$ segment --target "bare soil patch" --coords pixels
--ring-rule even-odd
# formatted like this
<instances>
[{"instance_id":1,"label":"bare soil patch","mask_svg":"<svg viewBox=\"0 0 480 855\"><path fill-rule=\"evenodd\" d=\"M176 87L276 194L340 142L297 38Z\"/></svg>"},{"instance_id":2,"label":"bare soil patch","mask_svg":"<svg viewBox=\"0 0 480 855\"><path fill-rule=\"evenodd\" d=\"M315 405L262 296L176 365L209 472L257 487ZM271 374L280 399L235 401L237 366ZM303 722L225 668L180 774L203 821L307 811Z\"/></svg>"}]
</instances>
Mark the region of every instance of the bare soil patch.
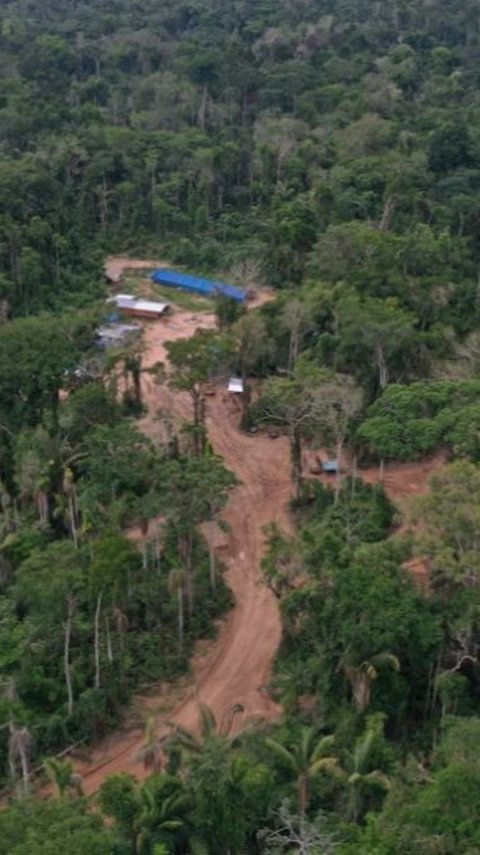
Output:
<instances>
[{"instance_id":1,"label":"bare soil patch","mask_svg":"<svg viewBox=\"0 0 480 855\"><path fill-rule=\"evenodd\" d=\"M105 266L105 271L108 276L114 279L123 275L126 270L132 270L153 269L159 267L170 267L169 263L164 260L159 260L131 258L127 256L111 256L106 259Z\"/></svg>"}]
</instances>

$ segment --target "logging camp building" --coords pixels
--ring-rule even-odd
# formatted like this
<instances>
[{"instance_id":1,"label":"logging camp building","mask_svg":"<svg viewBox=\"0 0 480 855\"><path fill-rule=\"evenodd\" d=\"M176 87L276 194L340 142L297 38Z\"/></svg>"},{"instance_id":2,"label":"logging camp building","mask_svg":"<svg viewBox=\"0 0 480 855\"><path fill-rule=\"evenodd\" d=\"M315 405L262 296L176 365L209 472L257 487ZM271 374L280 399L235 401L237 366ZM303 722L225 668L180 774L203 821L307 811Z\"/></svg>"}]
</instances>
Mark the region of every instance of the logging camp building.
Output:
<instances>
[{"instance_id":1,"label":"logging camp building","mask_svg":"<svg viewBox=\"0 0 480 855\"><path fill-rule=\"evenodd\" d=\"M125 294L118 294L108 299L107 303L116 307L119 313L126 316L145 319L158 319L170 313L171 307L169 303L163 303L135 297L136 296Z\"/></svg>"},{"instance_id":2,"label":"logging camp building","mask_svg":"<svg viewBox=\"0 0 480 855\"><path fill-rule=\"evenodd\" d=\"M212 297L221 296L226 297L241 303L245 302L248 296L246 292L238 287L220 282L210 280L168 269L161 268L155 271L151 274L151 278L154 283L160 285L180 289L206 297Z\"/></svg>"}]
</instances>

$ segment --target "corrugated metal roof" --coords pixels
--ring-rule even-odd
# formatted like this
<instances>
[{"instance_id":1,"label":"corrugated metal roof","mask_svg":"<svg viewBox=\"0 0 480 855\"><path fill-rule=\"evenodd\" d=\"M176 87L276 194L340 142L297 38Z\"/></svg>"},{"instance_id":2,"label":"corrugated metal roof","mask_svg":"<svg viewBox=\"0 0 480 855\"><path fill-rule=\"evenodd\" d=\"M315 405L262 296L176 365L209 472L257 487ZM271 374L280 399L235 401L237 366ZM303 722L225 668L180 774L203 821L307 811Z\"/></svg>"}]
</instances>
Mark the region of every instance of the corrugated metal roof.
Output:
<instances>
[{"instance_id":1,"label":"corrugated metal roof","mask_svg":"<svg viewBox=\"0 0 480 855\"><path fill-rule=\"evenodd\" d=\"M108 299L106 303L113 303L120 309L129 309L162 314L163 313L170 308L170 304L138 298L132 295L119 294Z\"/></svg>"},{"instance_id":2,"label":"corrugated metal roof","mask_svg":"<svg viewBox=\"0 0 480 855\"><path fill-rule=\"evenodd\" d=\"M166 303L162 303L143 299L137 299L133 304L132 308L136 310L142 311L162 313L170 308L170 304Z\"/></svg>"},{"instance_id":3,"label":"corrugated metal roof","mask_svg":"<svg viewBox=\"0 0 480 855\"><path fill-rule=\"evenodd\" d=\"M115 304L118 308L126 308L133 305L136 300L135 296L131 295L123 294L118 294L105 301L109 303Z\"/></svg>"},{"instance_id":4,"label":"corrugated metal roof","mask_svg":"<svg viewBox=\"0 0 480 855\"><path fill-rule=\"evenodd\" d=\"M158 269L151 274L152 280L158 284L162 284L185 289L207 296L223 295L239 302L244 302L246 298L245 292L240 288L220 282L210 280L184 273L167 269Z\"/></svg>"}]
</instances>

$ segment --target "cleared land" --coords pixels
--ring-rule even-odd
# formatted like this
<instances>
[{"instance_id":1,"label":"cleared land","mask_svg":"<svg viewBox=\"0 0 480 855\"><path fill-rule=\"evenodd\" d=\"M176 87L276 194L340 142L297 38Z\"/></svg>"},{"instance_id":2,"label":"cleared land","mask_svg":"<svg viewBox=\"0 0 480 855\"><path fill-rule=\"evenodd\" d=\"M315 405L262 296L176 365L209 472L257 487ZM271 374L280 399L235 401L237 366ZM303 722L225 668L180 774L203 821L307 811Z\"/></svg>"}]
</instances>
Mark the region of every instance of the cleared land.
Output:
<instances>
[{"instance_id":1,"label":"cleared land","mask_svg":"<svg viewBox=\"0 0 480 855\"><path fill-rule=\"evenodd\" d=\"M149 712L158 714L159 732L166 728L167 720L195 730L197 723L199 702L208 704L220 720L232 704L241 703L245 708L244 719L261 718L274 720L281 711L268 694L269 675L281 637L280 617L274 596L261 584L260 561L264 551L264 525L275 520L287 531L293 526L288 513L288 502L292 492L288 443L282 436L273 441L264 435L248 436L238 430L239 411L227 394L220 391L208 400L207 423L212 445L241 482L231 495L224 516L231 529L221 554L228 567L226 579L234 594L235 606L221 624L215 641L199 645L193 661L191 675L174 687L163 688L149 697L137 697L135 705L135 723L115 733L92 751L88 759L75 764L84 778L86 794L95 792L109 774L129 771L141 779L146 773L135 756L143 741L143 732L137 721ZM216 323L213 314L202 312L197 314L177 308L170 319L147 323L145 330L145 367L166 359L165 341L193 335L197 328L211 328ZM174 393L165 386L158 386L147 373L143 382L144 397L150 413L141 423L142 430L153 436L159 429L155 414L161 409L180 419L190 417L190 401L187 395ZM428 478L441 463L441 457L424 463L392 465L386 468L384 483L388 493L395 501L425 491ZM126 268L151 267L158 263L127 259L110 259L109 264L115 263L119 272ZM378 468L360 472L362 477L371 482L380 480Z\"/></svg>"}]
</instances>

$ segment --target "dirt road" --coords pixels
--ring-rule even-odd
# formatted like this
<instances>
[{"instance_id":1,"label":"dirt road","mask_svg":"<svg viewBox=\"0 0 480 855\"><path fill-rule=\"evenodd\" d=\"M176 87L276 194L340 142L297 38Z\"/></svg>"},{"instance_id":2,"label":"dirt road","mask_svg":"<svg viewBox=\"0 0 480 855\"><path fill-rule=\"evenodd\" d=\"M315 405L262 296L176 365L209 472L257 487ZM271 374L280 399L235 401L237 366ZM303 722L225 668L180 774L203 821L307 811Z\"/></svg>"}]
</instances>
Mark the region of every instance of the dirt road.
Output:
<instances>
[{"instance_id":1,"label":"dirt road","mask_svg":"<svg viewBox=\"0 0 480 855\"><path fill-rule=\"evenodd\" d=\"M192 677L166 695L164 691L148 698L137 698L136 707L145 714L166 704L170 709L167 719L193 729L197 726L199 702L206 703L220 720L232 704L241 703L245 709L244 718L262 717L272 720L281 712L268 695L269 674L280 641L281 631L278 609L272 594L260 582L260 562L264 549L264 525L275 520L287 531L292 526L286 508L291 494L290 465L287 439L281 437L275 440L262 436L249 437L238 430L239 412L226 394L220 392L208 399L207 422L211 443L240 481L230 497L224 516L231 528L227 541L226 555L221 554L228 567L226 579L235 597L235 606L221 626L216 641L199 647L192 664ZM87 762L77 763L76 767L83 777L85 794L95 793L108 775L128 771L141 779L146 774L136 755L143 742L142 729L119 730L92 752ZM177 310L171 319L145 325L145 367L165 360L165 341L192 335L198 327L211 328L214 324L214 315L203 313L199 315ZM139 425L153 437L159 429L154 415L161 408L182 417L190 415L189 398L156 385L151 377L145 375L143 386L144 397L149 406L149 414ZM385 484L392 498L423 491L427 478L438 464L436 460L432 465L389 468ZM374 471L361 475L371 481L379 480ZM166 728L164 719L159 715L159 732ZM117 269L125 267L125 259L117 259ZM172 703L173 692L179 700Z\"/></svg>"},{"instance_id":2,"label":"dirt road","mask_svg":"<svg viewBox=\"0 0 480 855\"><path fill-rule=\"evenodd\" d=\"M228 565L226 579L235 597L235 606L221 626L217 639L207 646L204 656L197 654L193 663L193 676L187 685L182 699L167 718L190 728L195 728L198 718L198 702L210 705L219 721L232 704L241 703L244 708L243 720L259 717L271 719L279 715L280 709L270 698L267 689L271 667L280 641L281 629L277 605L272 594L260 583L260 562L264 549L264 525L275 520L286 529L290 527L287 509L291 488L288 444L284 438L248 437L238 430L239 413L231 399L220 391L215 397L208 399L207 420L209 434L214 450L224 458L226 464L236 475L240 483L231 496L223 517L231 526L226 553L221 555ZM146 774L135 756L143 742L143 732L138 729L129 732L119 731L93 751L88 761L75 764L84 778L85 794L95 793L107 775L129 771L140 778ZM192 334L198 325L210 327L214 319L209 315L195 316L177 311L167 325L162 320L146 326L146 366L165 358L164 341ZM144 394L151 413L166 404L181 416L188 415L189 399L157 386L146 375ZM168 700L162 692L139 703L144 710L157 708ZM155 433L155 422L150 415L142 423L148 433ZM160 732L164 725L159 717Z\"/></svg>"}]
</instances>

